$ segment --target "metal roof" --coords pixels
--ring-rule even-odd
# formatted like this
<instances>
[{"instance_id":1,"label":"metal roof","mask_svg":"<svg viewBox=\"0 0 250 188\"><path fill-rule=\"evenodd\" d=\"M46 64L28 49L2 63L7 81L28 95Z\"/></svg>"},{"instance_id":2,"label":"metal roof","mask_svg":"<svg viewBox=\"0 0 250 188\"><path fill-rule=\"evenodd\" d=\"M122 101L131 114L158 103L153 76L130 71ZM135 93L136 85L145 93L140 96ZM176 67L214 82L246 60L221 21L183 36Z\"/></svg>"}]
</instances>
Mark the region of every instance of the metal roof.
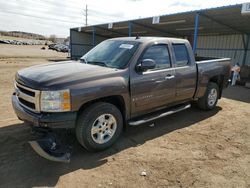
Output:
<instances>
[{"instance_id":1,"label":"metal roof","mask_svg":"<svg viewBox=\"0 0 250 188\"><path fill-rule=\"evenodd\" d=\"M241 10L242 4L236 4L238 5L233 5L208 9L204 9L186 12L165 15L161 15L159 24L152 24L153 17L117 22L114 22L112 29L108 29L108 24L102 24L84 27L80 27L80 32L92 33L94 29L96 35L104 36L108 38L122 36L128 36L129 28L132 36L138 35L143 36L161 36L180 37L191 36L194 34L195 24L195 19L197 12L199 15L199 24L198 29L199 35L210 35L233 34L250 34L250 16L242 15ZM72 28L72 30L79 30L79 27L75 28Z\"/></svg>"}]
</instances>

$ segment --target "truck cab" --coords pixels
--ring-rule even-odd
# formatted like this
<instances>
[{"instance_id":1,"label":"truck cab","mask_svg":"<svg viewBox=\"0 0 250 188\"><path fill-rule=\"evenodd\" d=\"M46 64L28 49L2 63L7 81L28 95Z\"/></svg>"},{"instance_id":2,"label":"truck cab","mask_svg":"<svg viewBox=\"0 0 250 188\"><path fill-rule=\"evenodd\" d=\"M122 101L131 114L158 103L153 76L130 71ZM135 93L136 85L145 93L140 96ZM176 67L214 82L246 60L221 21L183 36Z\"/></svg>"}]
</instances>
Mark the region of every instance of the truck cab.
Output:
<instances>
[{"instance_id":1,"label":"truck cab","mask_svg":"<svg viewBox=\"0 0 250 188\"><path fill-rule=\"evenodd\" d=\"M153 110L172 105L179 102L183 102L193 99L196 88L196 84L197 70L192 50L188 41L180 39L171 40L167 40L164 38L157 38L145 44L137 60L130 64L130 71L131 77L130 81L131 93L131 113L135 116L139 115L143 113L147 113ZM144 59L153 59L156 65L152 68L139 68L145 63Z\"/></svg>"}]
</instances>

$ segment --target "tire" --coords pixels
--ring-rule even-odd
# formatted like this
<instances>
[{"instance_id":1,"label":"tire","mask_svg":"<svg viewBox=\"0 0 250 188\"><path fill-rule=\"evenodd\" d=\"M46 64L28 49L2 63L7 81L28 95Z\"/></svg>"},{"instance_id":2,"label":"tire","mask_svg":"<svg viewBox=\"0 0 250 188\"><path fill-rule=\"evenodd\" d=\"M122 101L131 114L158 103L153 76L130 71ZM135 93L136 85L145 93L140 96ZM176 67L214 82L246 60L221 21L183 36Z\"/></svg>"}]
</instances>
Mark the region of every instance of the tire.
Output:
<instances>
[{"instance_id":1,"label":"tire","mask_svg":"<svg viewBox=\"0 0 250 188\"><path fill-rule=\"evenodd\" d=\"M198 99L198 107L203 110L207 110L206 111L214 109L218 101L219 93L219 88L217 84L213 82L209 82L205 93L204 96Z\"/></svg>"},{"instance_id":2,"label":"tire","mask_svg":"<svg viewBox=\"0 0 250 188\"><path fill-rule=\"evenodd\" d=\"M112 104L103 102L98 102L88 107L80 113L77 120L76 129L76 135L77 139L81 145L85 148L90 151L100 151L109 148L118 138L120 136L123 129L123 118L121 113L117 107Z\"/></svg>"}]
</instances>

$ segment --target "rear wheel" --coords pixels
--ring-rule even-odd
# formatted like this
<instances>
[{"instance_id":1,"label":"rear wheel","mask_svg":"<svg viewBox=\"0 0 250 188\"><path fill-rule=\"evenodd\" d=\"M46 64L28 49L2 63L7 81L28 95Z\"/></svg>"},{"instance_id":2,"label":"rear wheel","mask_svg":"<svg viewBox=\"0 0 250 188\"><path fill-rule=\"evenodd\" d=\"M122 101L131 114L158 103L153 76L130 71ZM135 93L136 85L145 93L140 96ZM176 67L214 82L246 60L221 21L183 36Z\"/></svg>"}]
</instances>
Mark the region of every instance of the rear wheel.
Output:
<instances>
[{"instance_id":1,"label":"rear wheel","mask_svg":"<svg viewBox=\"0 0 250 188\"><path fill-rule=\"evenodd\" d=\"M204 96L198 99L198 104L199 108L203 109L204 110L210 110L214 109L214 108L216 105L218 101L219 93L219 88L217 84L213 82L209 82L207 88L206 92L205 92Z\"/></svg>"},{"instance_id":2,"label":"rear wheel","mask_svg":"<svg viewBox=\"0 0 250 188\"><path fill-rule=\"evenodd\" d=\"M87 108L81 112L78 118L76 128L76 135L79 142L85 148L90 151L94 151L103 150L111 146L117 139L121 135L123 125L123 121L121 113L117 107L109 103L99 102Z\"/></svg>"}]
</instances>

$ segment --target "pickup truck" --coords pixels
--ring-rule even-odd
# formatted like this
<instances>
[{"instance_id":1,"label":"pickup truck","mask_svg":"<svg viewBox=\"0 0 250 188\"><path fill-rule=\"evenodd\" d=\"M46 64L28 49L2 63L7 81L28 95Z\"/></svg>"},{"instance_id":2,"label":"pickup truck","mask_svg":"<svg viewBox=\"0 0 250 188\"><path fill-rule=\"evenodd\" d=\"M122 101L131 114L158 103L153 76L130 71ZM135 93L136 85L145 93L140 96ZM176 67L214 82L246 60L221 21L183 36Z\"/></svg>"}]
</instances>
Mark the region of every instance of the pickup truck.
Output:
<instances>
[{"instance_id":1,"label":"pickup truck","mask_svg":"<svg viewBox=\"0 0 250 188\"><path fill-rule=\"evenodd\" d=\"M12 104L18 118L36 127L51 128L74 128L77 139L82 146L88 150L93 151L103 150L111 146L121 134L125 127L129 125L134 126L147 123L179 111L189 108L192 101L196 101L198 107L204 110L212 110L216 105L222 94L222 90L227 87L231 69L230 58L221 59L198 57L194 57L191 46L187 40L183 39L156 37L122 37L105 40L84 55L77 61L69 61L45 64L22 69L17 72L15 78L15 91L12 97Z\"/></svg>"}]
</instances>

